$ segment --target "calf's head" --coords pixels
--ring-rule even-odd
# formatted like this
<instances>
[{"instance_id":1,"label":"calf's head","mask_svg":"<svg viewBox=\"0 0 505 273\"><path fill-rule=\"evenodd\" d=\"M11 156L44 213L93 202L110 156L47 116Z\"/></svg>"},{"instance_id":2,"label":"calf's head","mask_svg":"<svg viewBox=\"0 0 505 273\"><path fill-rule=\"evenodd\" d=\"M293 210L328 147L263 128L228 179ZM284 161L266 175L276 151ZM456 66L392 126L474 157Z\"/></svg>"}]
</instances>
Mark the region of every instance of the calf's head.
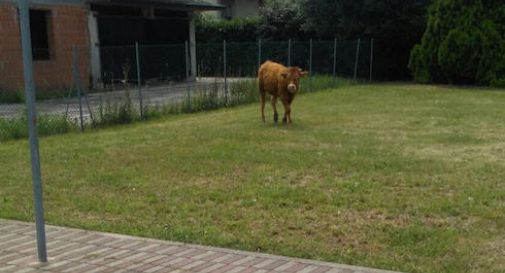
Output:
<instances>
[{"instance_id":1,"label":"calf's head","mask_svg":"<svg viewBox=\"0 0 505 273\"><path fill-rule=\"evenodd\" d=\"M282 77L287 80L287 88L289 92L294 94L298 91L299 87L299 79L302 77L306 76L309 72L302 71L302 69L298 67L289 67L286 71L281 74Z\"/></svg>"}]
</instances>

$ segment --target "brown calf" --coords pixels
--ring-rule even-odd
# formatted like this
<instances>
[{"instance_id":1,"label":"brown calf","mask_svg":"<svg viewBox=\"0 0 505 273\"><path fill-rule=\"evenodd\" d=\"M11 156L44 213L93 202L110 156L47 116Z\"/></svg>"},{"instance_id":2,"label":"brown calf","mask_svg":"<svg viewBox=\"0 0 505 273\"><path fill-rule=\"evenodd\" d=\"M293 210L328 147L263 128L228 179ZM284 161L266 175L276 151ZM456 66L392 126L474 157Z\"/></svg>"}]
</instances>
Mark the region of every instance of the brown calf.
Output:
<instances>
[{"instance_id":1,"label":"brown calf","mask_svg":"<svg viewBox=\"0 0 505 273\"><path fill-rule=\"evenodd\" d=\"M299 67L287 67L271 61L267 61L260 66L258 74L258 81L260 94L261 114L264 123L265 121L264 109L266 100L266 93L272 94L272 105L274 112L274 122L278 123L278 115L276 105L277 98L279 98L283 104L285 112L283 119L283 123L292 122L291 117L291 104L299 88L299 79L307 74L307 72L303 72Z\"/></svg>"}]
</instances>

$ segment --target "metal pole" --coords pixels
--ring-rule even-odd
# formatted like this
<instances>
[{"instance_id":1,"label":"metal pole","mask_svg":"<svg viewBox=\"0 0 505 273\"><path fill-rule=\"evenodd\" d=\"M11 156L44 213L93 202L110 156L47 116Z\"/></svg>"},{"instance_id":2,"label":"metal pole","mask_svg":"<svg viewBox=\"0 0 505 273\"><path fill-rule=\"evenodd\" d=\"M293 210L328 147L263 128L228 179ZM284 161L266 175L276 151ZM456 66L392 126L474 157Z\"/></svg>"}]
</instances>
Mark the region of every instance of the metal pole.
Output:
<instances>
[{"instance_id":1,"label":"metal pole","mask_svg":"<svg viewBox=\"0 0 505 273\"><path fill-rule=\"evenodd\" d=\"M143 101L141 83L141 77L140 62L140 58L139 43L137 42L135 43L136 53L136 57L137 77L137 82L139 99L140 109L140 116L142 120L143 118Z\"/></svg>"},{"instance_id":2,"label":"metal pole","mask_svg":"<svg viewBox=\"0 0 505 273\"><path fill-rule=\"evenodd\" d=\"M82 105L82 94L84 94L84 100L85 98L87 108L92 122L93 128L97 128L96 127L95 121L93 116L93 112L90 106L89 101L87 97L87 94L82 83L79 69L78 65L79 53L78 49L74 44L73 47L73 59L74 57L73 64L73 82L77 89L79 94L80 111L81 123L81 130L84 130L83 116Z\"/></svg>"},{"instance_id":3,"label":"metal pole","mask_svg":"<svg viewBox=\"0 0 505 273\"><path fill-rule=\"evenodd\" d=\"M258 42L258 69L259 71L259 67L261 66L261 57L262 51L261 53L262 48L261 39L259 39Z\"/></svg>"},{"instance_id":4,"label":"metal pole","mask_svg":"<svg viewBox=\"0 0 505 273\"><path fill-rule=\"evenodd\" d=\"M189 58L189 56L188 41L185 41L185 56L186 70L185 68L186 74L186 84L188 103L188 109L191 110L191 97L189 81L189 75L190 77L189 68L190 63Z\"/></svg>"},{"instance_id":5,"label":"metal pole","mask_svg":"<svg viewBox=\"0 0 505 273\"><path fill-rule=\"evenodd\" d=\"M93 114L93 112L89 103L88 96L87 97L87 92L84 92L84 96L89 113L90 117L90 118L92 122L93 128L96 128L96 125L95 120Z\"/></svg>"},{"instance_id":6,"label":"metal pole","mask_svg":"<svg viewBox=\"0 0 505 273\"><path fill-rule=\"evenodd\" d=\"M374 40L375 39L371 38L371 47L370 64L370 81L374 80L373 79L373 56L374 44Z\"/></svg>"},{"instance_id":7,"label":"metal pole","mask_svg":"<svg viewBox=\"0 0 505 273\"><path fill-rule=\"evenodd\" d=\"M309 46L309 82L310 86L309 90L312 91L312 63L313 47L313 43L312 39L310 39Z\"/></svg>"},{"instance_id":8,"label":"metal pole","mask_svg":"<svg viewBox=\"0 0 505 273\"><path fill-rule=\"evenodd\" d=\"M39 150L35 101L35 89L33 79L33 68L30 27L28 0L19 0L19 6L20 22L23 57L23 61L25 89L25 93L27 106L29 135L31 157L32 177L36 226L37 242L38 258L40 262L47 262L47 255L45 229L44 216L41 175L40 165Z\"/></svg>"},{"instance_id":9,"label":"metal pole","mask_svg":"<svg viewBox=\"0 0 505 273\"><path fill-rule=\"evenodd\" d=\"M288 42L288 66L291 66L291 39L289 39Z\"/></svg>"},{"instance_id":10,"label":"metal pole","mask_svg":"<svg viewBox=\"0 0 505 273\"><path fill-rule=\"evenodd\" d=\"M224 77L225 99L225 103L227 106L228 102L228 93L227 74L227 63L226 44L226 40L223 40L223 71Z\"/></svg>"},{"instance_id":11,"label":"metal pole","mask_svg":"<svg viewBox=\"0 0 505 273\"><path fill-rule=\"evenodd\" d=\"M358 68L358 61L359 57L360 47L361 40L359 38L357 41L356 55L355 58L354 76L354 80L356 80L357 76Z\"/></svg>"},{"instance_id":12,"label":"metal pole","mask_svg":"<svg viewBox=\"0 0 505 273\"><path fill-rule=\"evenodd\" d=\"M334 43L333 60L333 76L335 79L336 75L336 66L337 56L336 58L337 50L337 40L338 39L334 38Z\"/></svg>"},{"instance_id":13,"label":"metal pole","mask_svg":"<svg viewBox=\"0 0 505 273\"><path fill-rule=\"evenodd\" d=\"M74 44L73 47L73 68L72 72L73 76L73 84L77 90L78 92L79 113L80 121L80 127L81 131L84 131L83 113L82 104L82 98L81 87L78 81L79 81L78 68L78 55L77 48Z\"/></svg>"}]
</instances>

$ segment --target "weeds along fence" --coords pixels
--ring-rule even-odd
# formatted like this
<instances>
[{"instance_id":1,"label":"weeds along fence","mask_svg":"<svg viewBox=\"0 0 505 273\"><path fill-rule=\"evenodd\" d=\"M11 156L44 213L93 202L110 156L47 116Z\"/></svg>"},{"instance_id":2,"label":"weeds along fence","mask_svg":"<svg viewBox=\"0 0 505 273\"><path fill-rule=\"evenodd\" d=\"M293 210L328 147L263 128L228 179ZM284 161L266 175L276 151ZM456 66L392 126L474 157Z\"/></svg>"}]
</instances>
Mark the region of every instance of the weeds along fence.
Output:
<instances>
[{"instance_id":1,"label":"weeds along fence","mask_svg":"<svg viewBox=\"0 0 505 273\"><path fill-rule=\"evenodd\" d=\"M354 41L262 41L237 43L229 42L206 44L129 45L92 48L85 46L73 46L66 49L52 52L44 59L34 61L39 133L45 135L134 122L166 115L210 110L258 101L256 78L259 65L268 59L290 66L298 66L309 72L309 78L302 81L301 92L309 92L337 86L350 80L373 80L373 40L359 40ZM22 85L22 72L18 75L12 73L1 81L9 86L0 83L0 141L27 137L27 122Z\"/></svg>"}]
</instances>

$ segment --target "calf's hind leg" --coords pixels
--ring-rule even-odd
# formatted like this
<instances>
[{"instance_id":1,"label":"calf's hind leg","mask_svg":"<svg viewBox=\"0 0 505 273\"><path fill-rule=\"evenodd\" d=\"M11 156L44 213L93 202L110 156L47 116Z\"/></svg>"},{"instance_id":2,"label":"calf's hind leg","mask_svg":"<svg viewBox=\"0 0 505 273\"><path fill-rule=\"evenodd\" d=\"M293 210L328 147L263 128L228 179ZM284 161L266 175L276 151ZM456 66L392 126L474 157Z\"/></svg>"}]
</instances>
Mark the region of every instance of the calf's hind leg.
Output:
<instances>
[{"instance_id":1,"label":"calf's hind leg","mask_svg":"<svg viewBox=\"0 0 505 273\"><path fill-rule=\"evenodd\" d=\"M264 92L262 92L260 93L260 97L261 113L262 121L265 122L265 116L264 112L265 104L266 97Z\"/></svg>"},{"instance_id":2,"label":"calf's hind leg","mask_svg":"<svg viewBox=\"0 0 505 273\"><path fill-rule=\"evenodd\" d=\"M277 98L276 96L272 96L272 101L271 101L274 113L274 123L277 123L278 121L278 113L276 107Z\"/></svg>"}]
</instances>

